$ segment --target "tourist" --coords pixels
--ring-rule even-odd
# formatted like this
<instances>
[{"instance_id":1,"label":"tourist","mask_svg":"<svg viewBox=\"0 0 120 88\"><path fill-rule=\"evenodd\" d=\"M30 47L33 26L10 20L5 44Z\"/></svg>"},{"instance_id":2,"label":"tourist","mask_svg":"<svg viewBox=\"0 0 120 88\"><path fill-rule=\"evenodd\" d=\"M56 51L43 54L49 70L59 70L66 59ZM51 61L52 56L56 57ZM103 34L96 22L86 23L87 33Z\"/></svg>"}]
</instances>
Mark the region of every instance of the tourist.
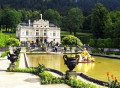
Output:
<instances>
[{"instance_id":1,"label":"tourist","mask_svg":"<svg viewBox=\"0 0 120 88\"><path fill-rule=\"evenodd\" d=\"M65 53L67 49L65 45L64 50Z\"/></svg>"},{"instance_id":2,"label":"tourist","mask_svg":"<svg viewBox=\"0 0 120 88\"><path fill-rule=\"evenodd\" d=\"M55 51L57 54L57 46L55 46Z\"/></svg>"}]
</instances>

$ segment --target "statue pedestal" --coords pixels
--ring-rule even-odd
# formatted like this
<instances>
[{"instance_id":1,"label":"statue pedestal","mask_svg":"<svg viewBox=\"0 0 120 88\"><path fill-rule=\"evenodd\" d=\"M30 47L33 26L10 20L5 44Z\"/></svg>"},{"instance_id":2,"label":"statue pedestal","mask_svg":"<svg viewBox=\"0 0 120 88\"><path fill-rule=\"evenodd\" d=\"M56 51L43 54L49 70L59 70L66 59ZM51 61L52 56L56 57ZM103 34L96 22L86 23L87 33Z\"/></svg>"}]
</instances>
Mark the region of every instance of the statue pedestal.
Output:
<instances>
[{"instance_id":1,"label":"statue pedestal","mask_svg":"<svg viewBox=\"0 0 120 88\"><path fill-rule=\"evenodd\" d=\"M68 79L72 77L72 78L76 78L77 76L77 75L76 71L71 71L67 70L66 73L66 79Z\"/></svg>"},{"instance_id":2,"label":"statue pedestal","mask_svg":"<svg viewBox=\"0 0 120 88\"><path fill-rule=\"evenodd\" d=\"M11 69L16 68L16 65L13 63L11 63L9 67Z\"/></svg>"}]
</instances>

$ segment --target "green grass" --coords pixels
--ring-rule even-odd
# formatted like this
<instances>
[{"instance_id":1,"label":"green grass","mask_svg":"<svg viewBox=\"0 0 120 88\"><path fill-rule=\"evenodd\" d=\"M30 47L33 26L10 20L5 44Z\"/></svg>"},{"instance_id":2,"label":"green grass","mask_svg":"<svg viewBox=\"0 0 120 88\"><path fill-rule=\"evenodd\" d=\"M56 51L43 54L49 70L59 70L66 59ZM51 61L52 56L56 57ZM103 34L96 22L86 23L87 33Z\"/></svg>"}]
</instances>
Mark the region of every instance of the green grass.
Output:
<instances>
[{"instance_id":1,"label":"green grass","mask_svg":"<svg viewBox=\"0 0 120 88\"><path fill-rule=\"evenodd\" d=\"M16 33L2 33L6 35L7 35L11 38L16 38Z\"/></svg>"},{"instance_id":2,"label":"green grass","mask_svg":"<svg viewBox=\"0 0 120 88\"><path fill-rule=\"evenodd\" d=\"M1 29L1 31L0 32L1 32L6 35L10 38L16 38L16 33L10 33L9 32L11 32L11 29L8 30L10 31L7 33L5 33L5 30Z\"/></svg>"},{"instance_id":3,"label":"green grass","mask_svg":"<svg viewBox=\"0 0 120 88\"><path fill-rule=\"evenodd\" d=\"M7 54L11 51L7 51L3 53L2 53L1 57L3 57L7 56Z\"/></svg>"},{"instance_id":4,"label":"green grass","mask_svg":"<svg viewBox=\"0 0 120 88\"><path fill-rule=\"evenodd\" d=\"M90 33L83 33L77 32L76 34L79 36L92 36L92 34ZM70 34L70 32L68 31L61 31L61 36L71 35ZM72 34L73 35L74 35L73 31Z\"/></svg>"}]
</instances>

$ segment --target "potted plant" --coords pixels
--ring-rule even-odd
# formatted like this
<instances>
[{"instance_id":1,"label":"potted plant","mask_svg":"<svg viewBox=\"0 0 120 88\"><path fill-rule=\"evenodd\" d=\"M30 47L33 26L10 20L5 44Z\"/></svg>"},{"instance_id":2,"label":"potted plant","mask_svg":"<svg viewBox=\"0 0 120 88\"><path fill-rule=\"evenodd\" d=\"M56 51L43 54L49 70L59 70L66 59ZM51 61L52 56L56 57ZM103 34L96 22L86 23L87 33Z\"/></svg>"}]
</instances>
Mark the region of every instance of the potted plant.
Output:
<instances>
[{"instance_id":1,"label":"potted plant","mask_svg":"<svg viewBox=\"0 0 120 88\"><path fill-rule=\"evenodd\" d=\"M30 51L30 47L26 47L26 51L29 52Z\"/></svg>"}]
</instances>

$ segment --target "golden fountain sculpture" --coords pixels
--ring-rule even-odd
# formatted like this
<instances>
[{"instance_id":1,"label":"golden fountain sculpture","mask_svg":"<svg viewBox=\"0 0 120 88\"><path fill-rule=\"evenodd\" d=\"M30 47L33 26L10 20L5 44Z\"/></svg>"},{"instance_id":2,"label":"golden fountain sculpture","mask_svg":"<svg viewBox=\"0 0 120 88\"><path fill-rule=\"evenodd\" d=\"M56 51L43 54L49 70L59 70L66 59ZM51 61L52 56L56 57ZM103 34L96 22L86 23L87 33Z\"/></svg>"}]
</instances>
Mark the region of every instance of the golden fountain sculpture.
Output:
<instances>
[{"instance_id":1,"label":"golden fountain sculpture","mask_svg":"<svg viewBox=\"0 0 120 88\"><path fill-rule=\"evenodd\" d=\"M74 57L79 58L79 63L88 63L95 62L95 59L91 57L91 56L86 49L85 47L84 50L81 54L78 54Z\"/></svg>"}]
</instances>

